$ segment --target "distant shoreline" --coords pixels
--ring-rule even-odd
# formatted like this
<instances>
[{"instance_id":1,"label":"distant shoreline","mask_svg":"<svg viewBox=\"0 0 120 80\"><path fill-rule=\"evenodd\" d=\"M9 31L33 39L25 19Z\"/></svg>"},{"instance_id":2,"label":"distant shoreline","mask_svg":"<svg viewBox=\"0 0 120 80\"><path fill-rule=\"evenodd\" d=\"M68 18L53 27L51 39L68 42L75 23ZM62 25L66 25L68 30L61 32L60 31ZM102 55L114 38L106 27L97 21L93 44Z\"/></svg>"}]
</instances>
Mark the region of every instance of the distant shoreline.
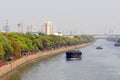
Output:
<instances>
[{"instance_id":1,"label":"distant shoreline","mask_svg":"<svg viewBox=\"0 0 120 80\"><path fill-rule=\"evenodd\" d=\"M8 64L1 67L0 68L0 78L10 72L18 67L23 64L26 63L30 62L30 61L38 58L42 58L40 59L45 58L53 55L60 54L62 52L64 52L68 50L74 49L75 47L75 46L66 46L68 47L63 47L53 50L46 51L44 52L38 52L35 54L27 56L25 56L15 61L13 61ZM84 43L82 44L77 45L76 44L76 48L79 48L90 45L91 44L93 43Z\"/></svg>"}]
</instances>

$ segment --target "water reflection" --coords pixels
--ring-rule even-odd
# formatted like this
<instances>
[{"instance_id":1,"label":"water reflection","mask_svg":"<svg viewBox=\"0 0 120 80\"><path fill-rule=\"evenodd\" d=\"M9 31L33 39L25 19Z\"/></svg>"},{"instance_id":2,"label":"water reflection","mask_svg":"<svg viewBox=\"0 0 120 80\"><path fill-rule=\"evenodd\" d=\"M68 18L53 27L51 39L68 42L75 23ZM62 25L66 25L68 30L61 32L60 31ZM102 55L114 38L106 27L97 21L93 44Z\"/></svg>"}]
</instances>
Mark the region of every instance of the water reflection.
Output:
<instances>
[{"instance_id":1,"label":"water reflection","mask_svg":"<svg viewBox=\"0 0 120 80\"><path fill-rule=\"evenodd\" d=\"M66 58L66 61L71 61L82 60L82 56L79 58L74 58L72 59Z\"/></svg>"}]
</instances>

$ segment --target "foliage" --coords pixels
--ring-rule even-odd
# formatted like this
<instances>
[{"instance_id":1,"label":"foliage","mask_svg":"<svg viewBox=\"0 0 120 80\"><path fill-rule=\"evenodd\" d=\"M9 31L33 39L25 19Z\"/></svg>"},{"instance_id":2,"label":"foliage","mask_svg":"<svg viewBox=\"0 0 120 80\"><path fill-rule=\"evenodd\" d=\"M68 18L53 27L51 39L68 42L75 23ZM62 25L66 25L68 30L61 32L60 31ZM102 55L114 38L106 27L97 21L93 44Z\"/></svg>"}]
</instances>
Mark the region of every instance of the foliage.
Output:
<instances>
[{"instance_id":1,"label":"foliage","mask_svg":"<svg viewBox=\"0 0 120 80\"><path fill-rule=\"evenodd\" d=\"M22 52L29 52L36 51L40 49L48 49L55 48L63 46L66 46L78 44L85 42L90 42L94 40L95 39L91 36L84 35L78 36L74 36L74 38L59 36L52 35L48 35L41 33L38 34L40 35L30 34L32 33L21 34L13 32L9 32L11 33L0 33L0 59L4 59L8 58L12 56L16 57L20 57L22 56Z\"/></svg>"}]
</instances>

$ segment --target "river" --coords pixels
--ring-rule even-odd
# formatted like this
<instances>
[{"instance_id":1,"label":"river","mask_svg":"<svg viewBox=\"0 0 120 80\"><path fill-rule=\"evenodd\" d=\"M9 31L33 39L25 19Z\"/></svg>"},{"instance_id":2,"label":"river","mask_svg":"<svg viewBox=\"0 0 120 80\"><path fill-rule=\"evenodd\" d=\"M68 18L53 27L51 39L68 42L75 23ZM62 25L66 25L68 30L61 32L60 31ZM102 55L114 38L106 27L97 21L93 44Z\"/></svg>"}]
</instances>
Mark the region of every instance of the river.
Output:
<instances>
[{"instance_id":1,"label":"river","mask_svg":"<svg viewBox=\"0 0 120 80\"><path fill-rule=\"evenodd\" d=\"M19 68L4 76L1 80L120 80L120 63L119 65L120 59L120 47L114 47L114 42L111 42L104 39L98 39L100 40L95 40L97 41L93 44L89 46L81 48L80 49L83 53L82 58L81 60L67 61L63 52L63 54L59 54L42 60L36 60L31 63L27 65L25 65ZM100 45L102 45L103 49L101 50L97 50L96 47Z\"/></svg>"}]
</instances>

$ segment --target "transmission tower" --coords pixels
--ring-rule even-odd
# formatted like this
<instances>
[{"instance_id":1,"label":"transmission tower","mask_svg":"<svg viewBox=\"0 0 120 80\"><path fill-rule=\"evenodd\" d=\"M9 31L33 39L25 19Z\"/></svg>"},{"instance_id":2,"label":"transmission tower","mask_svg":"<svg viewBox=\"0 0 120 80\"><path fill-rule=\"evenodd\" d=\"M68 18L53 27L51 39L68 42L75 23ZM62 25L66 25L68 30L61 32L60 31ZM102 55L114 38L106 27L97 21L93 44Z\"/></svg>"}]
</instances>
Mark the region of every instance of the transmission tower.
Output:
<instances>
[{"instance_id":1,"label":"transmission tower","mask_svg":"<svg viewBox=\"0 0 120 80\"><path fill-rule=\"evenodd\" d=\"M8 20L6 20L6 25L3 27L5 32L7 33L9 31Z\"/></svg>"},{"instance_id":2,"label":"transmission tower","mask_svg":"<svg viewBox=\"0 0 120 80\"><path fill-rule=\"evenodd\" d=\"M32 32L33 30L32 31L33 28L32 23L31 25L27 27L27 32Z\"/></svg>"},{"instance_id":3,"label":"transmission tower","mask_svg":"<svg viewBox=\"0 0 120 80\"><path fill-rule=\"evenodd\" d=\"M18 33L23 33L23 25L20 23L17 24L18 28Z\"/></svg>"}]
</instances>

